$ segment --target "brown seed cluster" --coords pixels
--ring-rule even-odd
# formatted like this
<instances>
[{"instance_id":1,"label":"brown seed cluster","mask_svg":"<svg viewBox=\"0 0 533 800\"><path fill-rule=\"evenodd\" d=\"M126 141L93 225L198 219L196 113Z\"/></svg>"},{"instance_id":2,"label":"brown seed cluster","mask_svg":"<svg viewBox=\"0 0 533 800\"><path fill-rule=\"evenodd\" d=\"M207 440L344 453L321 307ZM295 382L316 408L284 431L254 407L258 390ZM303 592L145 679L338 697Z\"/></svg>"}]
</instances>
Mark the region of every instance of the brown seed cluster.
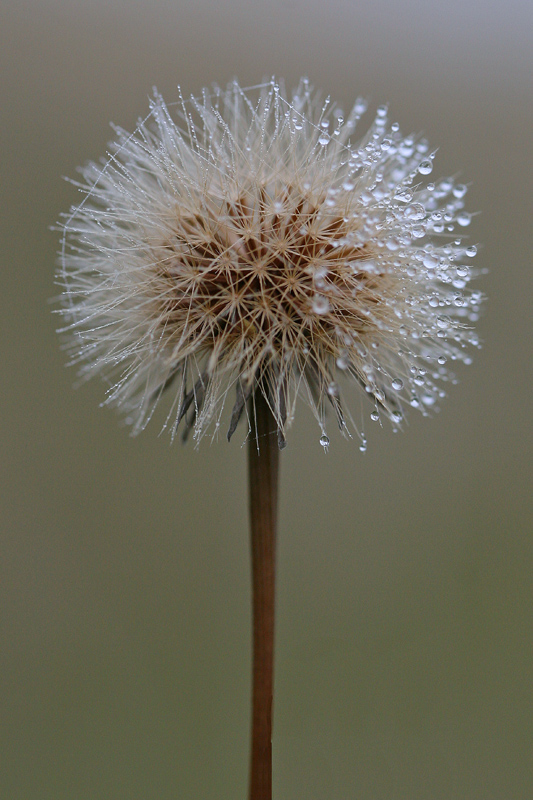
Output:
<instances>
[{"instance_id":1,"label":"brown seed cluster","mask_svg":"<svg viewBox=\"0 0 533 800\"><path fill-rule=\"evenodd\" d=\"M289 187L274 202L263 185L253 194L242 195L231 205L225 202L201 215L181 217L178 209L175 236L164 248L164 255L156 259L158 279L154 282L154 314L169 346L179 342L182 349L187 342L199 358L216 354L216 359L236 363L244 393L248 395L255 384L262 381L274 388L281 373L296 370L336 407L342 426L345 422L332 386L338 363L367 338L374 341L394 313L385 301L398 293L398 279L389 272L367 272L364 264L374 255L371 243L348 244L355 224L328 211L324 197L312 199Z\"/></svg>"}]
</instances>

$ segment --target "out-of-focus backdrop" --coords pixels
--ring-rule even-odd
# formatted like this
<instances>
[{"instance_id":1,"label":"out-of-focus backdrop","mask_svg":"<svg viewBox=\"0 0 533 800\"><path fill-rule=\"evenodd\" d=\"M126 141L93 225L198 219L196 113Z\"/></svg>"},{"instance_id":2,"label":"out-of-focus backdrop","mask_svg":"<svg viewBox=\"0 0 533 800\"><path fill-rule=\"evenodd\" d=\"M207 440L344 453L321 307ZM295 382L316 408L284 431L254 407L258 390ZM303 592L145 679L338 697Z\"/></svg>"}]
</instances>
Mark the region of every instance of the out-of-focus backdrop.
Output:
<instances>
[{"instance_id":1,"label":"out-of-focus backdrop","mask_svg":"<svg viewBox=\"0 0 533 800\"><path fill-rule=\"evenodd\" d=\"M216 81L251 85L274 73L293 86L302 73L346 107L361 93L373 107L386 100L404 132L423 130L438 152L434 174L471 181L467 209L480 211L469 231L472 243L483 243L475 263L491 272L479 285L490 298L478 329L485 344L433 420L412 413L405 434L377 429L367 416L368 453L334 435L329 455L322 452L317 426L303 407L282 458L274 755L275 800L526 800L533 796L533 554L530 501L531 211L531 63L533 15L525 0L354 1L344 0L199 0L189 3L166 0L18 0L4 5L0 23L2 255L2 505L0 605L1 797L10 800L229 800L247 797L250 630L245 458L238 434L232 442L181 448L151 428L131 440L112 412L98 408L105 388L97 382L73 392L74 371L65 369L50 305L58 235L48 229L79 196L60 176L76 176L76 166L105 152L110 120L130 130L148 110L148 94L155 83L169 101Z\"/></svg>"}]
</instances>

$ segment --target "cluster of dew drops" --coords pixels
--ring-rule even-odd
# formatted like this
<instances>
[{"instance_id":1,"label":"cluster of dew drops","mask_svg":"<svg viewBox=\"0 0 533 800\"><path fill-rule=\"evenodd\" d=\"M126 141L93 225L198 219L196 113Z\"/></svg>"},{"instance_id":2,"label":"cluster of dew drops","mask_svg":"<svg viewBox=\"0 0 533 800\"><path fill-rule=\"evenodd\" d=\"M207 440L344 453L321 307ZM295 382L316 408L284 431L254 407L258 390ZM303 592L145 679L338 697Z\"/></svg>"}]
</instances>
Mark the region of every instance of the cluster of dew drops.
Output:
<instances>
[{"instance_id":1,"label":"cluster of dew drops","mask_svg":"<svg viewBox=\"0 0 533 800\"><path fill-rule=\"evenodd\" d=\"M479 338L467 325L478 321L482 294L478 291L462 292L475 274L470 262L477 252L477 247L452 236L459 229L465 229L473 216L463 209L467 186L445 177L438 182L418 183L433 172L434 152L430 153L427 140L413 136L402 137L398 122L387 127L387 106L380 106L370 130L357 149L352 150L347 146L337 148L331 162L331 170L335 178L326 198L326 204L333 208L345 194L356 190L358 200L356 213L361 224L356 233L361 242L371 241L385 252L388 265L391 257L399 256L392 264L423 285L422 294L429 288L434 289L417 308L419 314L426 312L428 332L442 342L442 353L435 355L435 341L425 350L418 346L419 356L400 348L397 355L407 371L406 377L386 376L389 392L398 400L403 389L427 386L427 392L420 397L413 392L408 403L423 412L446 394L427 378L456 381L444 365L451 359L471 363L471 357L462 351L467 345L479 347ZM335 107L320 119L317 145L325 156L330 145L338 142L343 145L368 106L359 98L346 122L341 110ZM398 335L405 341L418 338L421 333L401 324ZM425 366L414 366L412 360L421 356L425 363L436 361L436 371L429 375ZM325 313L327 301L317 295L314 313ZM331 441L323 429L320 443L326 452ZM345 371L349 364L342 354L337 360L337 368ZM403 416L401 410L390 414L393 425L401 422ZM373 258L364 264L367 271L380 270ZM360 451L365 452L368 446L365 434L360 432ZM301 116L295 115L292 121L295 130L301 130ZM377 406L370 415L372 421L380 421ZM330 133L330 115L337 121L334 130ZM294 96L292 108L298 110L299 97ZM371 361L367 366L370 373L377 364ZM378 399L380 390L371 390ZM435 244L434 235L441 240Z\"/></svg>"}]
</instances>

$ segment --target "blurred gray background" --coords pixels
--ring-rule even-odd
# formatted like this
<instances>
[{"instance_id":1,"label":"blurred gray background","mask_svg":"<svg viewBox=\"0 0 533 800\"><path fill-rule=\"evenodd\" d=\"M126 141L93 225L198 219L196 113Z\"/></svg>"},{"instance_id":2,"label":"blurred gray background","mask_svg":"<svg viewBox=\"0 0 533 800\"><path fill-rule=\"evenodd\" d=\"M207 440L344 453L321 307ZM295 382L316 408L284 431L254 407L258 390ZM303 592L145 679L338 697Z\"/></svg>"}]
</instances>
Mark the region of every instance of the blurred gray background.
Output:
<instances>
[{"instance_id":1,"label":"blurred gray background","mask_svg":"<svg viewBox=\"0 0 533 800\"><path fill-rule=\"evenodd\" d=\"M248 764L250 625L245 456L239 442L171 447L155 426L132 440L111 411L99 409L104 387L97 382L73 392L74 371L65 369L50 305L58 236L48 229L78 196L60 177L105 151L111 120L130 130L146 112L153 83L169 102L214 81L254 84L274 72L293 86L302 73L346 107L361 93L373 107L386 100L405 133L423 130L438 152L435 177L459 173L471 186L467 209L482 211L470 228L471 241L484 243L476 262L491 272L479 285L490 298L478 329L485 344L433 420L410 414L408 430L398 436L367 423L368 453L334 435L328 456L323 455L316 423L303 407L282 458L274 755L275 800L527 800L533 796L533 553L529 488L531 443L530 413L531 219L531 8L525 1L399 2L198 0L195 4L166 0L19 0L3 5L0 22L2 255L2 506L0 606L1 734L0 797L13 800L245 800Z\"/></svg>"}]
</instances>

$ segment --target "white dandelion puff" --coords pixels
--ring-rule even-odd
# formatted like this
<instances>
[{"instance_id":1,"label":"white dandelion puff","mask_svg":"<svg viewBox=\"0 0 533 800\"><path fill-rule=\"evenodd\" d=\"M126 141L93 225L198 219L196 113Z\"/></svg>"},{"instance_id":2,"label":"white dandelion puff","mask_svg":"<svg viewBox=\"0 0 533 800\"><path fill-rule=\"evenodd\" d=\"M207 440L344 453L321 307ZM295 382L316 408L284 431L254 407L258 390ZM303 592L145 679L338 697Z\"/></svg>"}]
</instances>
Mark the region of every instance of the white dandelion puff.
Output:
<instances>
[{"instance_id":1,"label":"white dandelion puff","mask_svg":"<svg viewBox=\"0 0 533 800\"><path fill-rule=\"evenodd\" d=\"M217 431L226 399L231 395L230 439L255 390L263 393L273 413L282 447L299 396L309 404L320 426L321 440L328 447L327 413L330 409L344 435L357 433L347 398L354 389L368 398L370 419L387 418L398 428L409 405L425 413L436 408L453 378L448 366L454 361L469 362L468 347L479 343L470 326L477 319L482 295L466 288L476 273L470 264L476 248L456 237L472 218L464 210L465 186L448 179L426 184L435 158L422 137L402 135L397 124L388 124L386 107L380 107L370 128L360 138L354 131L366 105L359 98L348 116L328 99L323 102L304 79L291 96L275 81L245 91L235 82L224 91L215 87L169 108L156 92L148 115L131 134L117 128L107 161L81 169L84 201L64 217L60 275L68 346L83 378L100 373L109 386L104 404L119 407L136 434L146 426L159 402L167 402L166 424L173 436L180 424L199 441L209 428Z\"/></svg>"}]
</instances>

